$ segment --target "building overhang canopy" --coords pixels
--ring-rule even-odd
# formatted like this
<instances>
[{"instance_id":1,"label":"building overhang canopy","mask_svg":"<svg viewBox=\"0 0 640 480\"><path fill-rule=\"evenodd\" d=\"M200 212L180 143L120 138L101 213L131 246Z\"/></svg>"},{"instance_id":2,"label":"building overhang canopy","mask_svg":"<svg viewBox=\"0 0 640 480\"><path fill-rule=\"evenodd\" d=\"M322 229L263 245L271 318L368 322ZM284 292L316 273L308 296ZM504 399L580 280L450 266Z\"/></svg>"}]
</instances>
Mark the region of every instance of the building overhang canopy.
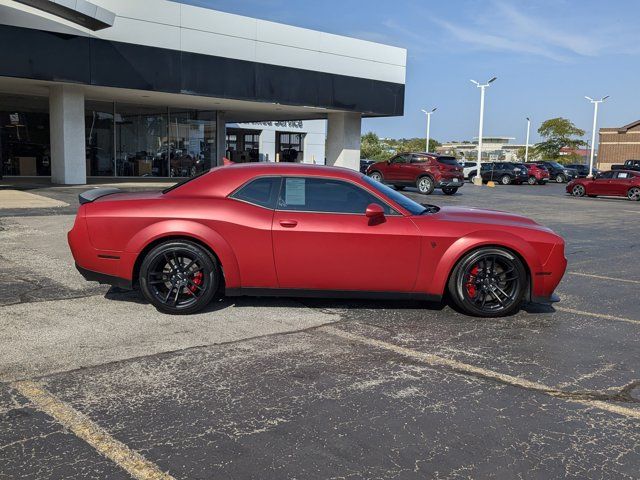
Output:
<instances>
[{"instance_id":1,"label":"building overhang canopy","mask_svg":"<svg viewBox=\"0 0 640 480\"><path fill-rule=\"evenodd\" d=\"M113 26L115 18L115 13L85 0L13 0L15 1L57 16L71 22L93 31L101 30Z\"/></svg>"}]
</instances>

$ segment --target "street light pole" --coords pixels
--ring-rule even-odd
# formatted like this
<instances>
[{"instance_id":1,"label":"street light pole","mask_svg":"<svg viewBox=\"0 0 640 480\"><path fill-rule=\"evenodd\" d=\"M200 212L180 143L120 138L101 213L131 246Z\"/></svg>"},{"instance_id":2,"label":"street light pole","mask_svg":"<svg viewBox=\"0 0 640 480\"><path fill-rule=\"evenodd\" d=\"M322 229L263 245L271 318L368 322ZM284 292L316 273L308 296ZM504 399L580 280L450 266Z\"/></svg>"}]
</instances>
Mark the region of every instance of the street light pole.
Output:
<instances>
[{"instance_id":1,"label":"street light pole","mask_svg":"<svg viewBox=\"0 0 640 480\"><path fill-rule=\"evenodd\" d=\"M437 109L437 107L434 107L433 109L429 111L422 109L421 111L426 114L427 120L426 141L426 147L425 152L427 153L429 152L430 130L431 116Z\"/></svg>"},{"instance_id":2,"label":"street light pole","mask_svg":"<svg viewBox=\"0 0 640 480\"><path fill-rule=\"evenodd\" d=\"M607 95L599 100L595 100L590 97L586 96L584 97L589 101L594 104L594 112L593 123L591 144L590 153L590 161L588 178L593 178L593 169L594 155L595 141L597 121L598 110L599 104L605 101L609 96Z\"/></svg>"},{"instance_id":3,"label":"street light pole","mask_svg":"<svg viewBox=\"0 0 640 480\"><path fill-rule=\"evenodd\" d=\"M528 159L529 148L530 134L530 128L531 122L529 117L526 117L527 123L526 145L525 150L525 163L527 163Z\"/></svg>"},{"instance_id":4,"label":"street light pole","mask_svg":"<svg viewBox=\"0 0 640 480\"><path fill-rule=\"evenodd\" d=\"M482 179L480 174L482 161L481 157L482 153L483 135L484 102L485 94L485 89L493 82L498 78L493 76L486 84L481 84L474 80L470 80L481 90L480 111L479 126L478 147L477 170L476 175L473 179L473 184L480 186L482 185Z\"/></svg>"}]
</instances>

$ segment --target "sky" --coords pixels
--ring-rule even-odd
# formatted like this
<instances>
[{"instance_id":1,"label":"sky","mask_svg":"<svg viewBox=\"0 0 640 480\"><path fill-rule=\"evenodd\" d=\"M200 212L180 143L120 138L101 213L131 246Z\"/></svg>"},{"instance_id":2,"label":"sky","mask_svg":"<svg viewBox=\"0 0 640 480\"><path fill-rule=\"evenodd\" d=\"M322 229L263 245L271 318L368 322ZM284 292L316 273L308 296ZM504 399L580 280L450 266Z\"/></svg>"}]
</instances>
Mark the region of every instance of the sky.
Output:
<instances>
[{"instance_id":1,"label":"sky","mask_svg":"<svg viewBox=\"0 0 640 480\"><path fill-rule=\"evenodd\" d=\"M640 3L636 0L529 0L525 1L491 0L478 1L460 0L184 0L184 3L402 47L408 49L408 58L404 117L363 120L363 132L372 131L383 137L402 138L425 136L425 118L420 108L439 108L432 116L431 137L440 141L467 140L478 136L479 90L469 80L485 81L494 76L499 77L486 92L484 136L502 136L515 137L514 143L525 143L527 115L532 119L532 142L539 140L537 129L542 121L559 116L566 117L587 132L585 139L590 140L593 118L593 106L583 96L597 97L612 96L599 108L598 127L618 127L640 119L640 29L636 26L640 13Z\"/></svg>"}]
</instances>

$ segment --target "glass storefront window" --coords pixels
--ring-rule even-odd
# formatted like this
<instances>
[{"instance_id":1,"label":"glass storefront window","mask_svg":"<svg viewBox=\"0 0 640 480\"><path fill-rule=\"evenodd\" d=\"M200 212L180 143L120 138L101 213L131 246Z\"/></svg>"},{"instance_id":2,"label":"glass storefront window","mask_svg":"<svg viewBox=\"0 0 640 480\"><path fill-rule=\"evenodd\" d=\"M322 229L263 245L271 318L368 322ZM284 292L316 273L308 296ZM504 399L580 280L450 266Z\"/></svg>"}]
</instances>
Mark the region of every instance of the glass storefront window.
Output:
<instances>
[{"instance_id":1,"label":"glass storefront window","mask_svg":"<svg viewBox=\"0 0 640 480\"><path fill-rule=\"evenodd\" d=\"M37 176L49 176L51 171L48 102L48 98L6 94L0 94L0 163L2 175Z\"/></svg>"},{"instance_id":2,"label":"glass storefront window","mask_svg":"<svg viewBox=\"0 0 640 480\"><path fill-rule=\"evenodd\" d=\"M277 135L276 148L280 155L280 162L304 162L304 142L305 134L299 133L279 132Z\"/></svg>"},{"instance_id":3,"label":"glass storefront window","mask_svg":"<svg viewBox=\"0 0 640 480\"><path fill-rule=\"evenodd\" d=\"M115 124L116 128L116 162L117 176L140 176L145 177L152 176L165 177L169 176L168 162L167 162L169 146L168 139L167 110L159 107L138 106L121 104L116 104Z\"/></svg>"},{"instance_id":4,"label":"glass storefront window","mask_svg":"<svg viewBox=\"0 0 640 480\"><path fill-rule=\"evenodd\" d=\"M176 111L170 110L169 130L171 151L170 158L170 177L186 177L198 174L215 164L215 143L216 133L215 112L199 111Z\"/></svg>"},{"instance_id":5,"label":"glass storefront window","mask_svg":"<svg viewBox=\"0 0 640 480\"><path fill-rule=\"evenodd\" d=\"M109 102L85 101L85 108L86 153L87 159L87 176L113 176L115 171L114 156L114 104Z\"/></svg>"},{"instance_id":6,"label":"glass storefront window","mask_svg":"<svg viewBox=\"0 0 640 480\"><path fill-rule=\"evenodd\" d=\"M229 129L227 133L226 153L228 158L235 163L258 162L259 158L260 131L255 131L240 129Z\"/></svg>"}]
</instances>

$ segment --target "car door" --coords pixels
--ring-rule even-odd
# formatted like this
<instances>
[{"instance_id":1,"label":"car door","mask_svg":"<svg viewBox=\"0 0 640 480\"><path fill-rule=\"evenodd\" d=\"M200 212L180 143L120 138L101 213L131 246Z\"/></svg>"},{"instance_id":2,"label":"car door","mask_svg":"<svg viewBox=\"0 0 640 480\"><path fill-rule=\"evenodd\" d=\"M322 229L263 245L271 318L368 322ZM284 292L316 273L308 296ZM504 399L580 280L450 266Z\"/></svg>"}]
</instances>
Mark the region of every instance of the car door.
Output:
<instances>
[{"instance_id":1,"label":"car door","mask_svg":"<svg viewBox=\"0 0 640 480\"><path fill-rule=\"evenodd\" d=\"M360 186L345 180L310 176L306 177L286 177L283 182L273 221L273 247L278 283L281 289L412 292L415 283L420 256L420 240L419 231L411 219L395 211L385 202ZM384 222L373 223L365 215L366 207L372 203L377 203L385 209Z\"/></svg>"},{"instance_id":2,"label":"car door","mask_svg":"<svg viewBox=\"0 0 640 480\"><path fill-rule=\"evenodd\" d=\"M587 188L587 192L592 195L609 195L611 191L610 183L614 172L610 171L611 172L606 172L597 177L593 179L591 183Z\"/></svg>"},{"instance_id":3,"label":"car door","mask_svg":"<svg viewBox=\"0 0 640 480\"><path fill-rule=\"evenodd\" d=\"M406 171L402 170L407 163L409 161L405 155L397 155L390 160L385 170L384 180L390 183L397 182L401 182L404 174L406 176Z\"/></svg>"},{"instance_id":4,"label":"car door","mask_svg":"<svg viewBox=\"0 0 640 480\"><path fill-rule=\"evenodd\" d=\"M633 176L631 173L623 171L618 171L614 173L613 177L610 181L609 186L610 195L622 196L626 196L627 192L631 186Z\"/></svg>"}]
</instances>

